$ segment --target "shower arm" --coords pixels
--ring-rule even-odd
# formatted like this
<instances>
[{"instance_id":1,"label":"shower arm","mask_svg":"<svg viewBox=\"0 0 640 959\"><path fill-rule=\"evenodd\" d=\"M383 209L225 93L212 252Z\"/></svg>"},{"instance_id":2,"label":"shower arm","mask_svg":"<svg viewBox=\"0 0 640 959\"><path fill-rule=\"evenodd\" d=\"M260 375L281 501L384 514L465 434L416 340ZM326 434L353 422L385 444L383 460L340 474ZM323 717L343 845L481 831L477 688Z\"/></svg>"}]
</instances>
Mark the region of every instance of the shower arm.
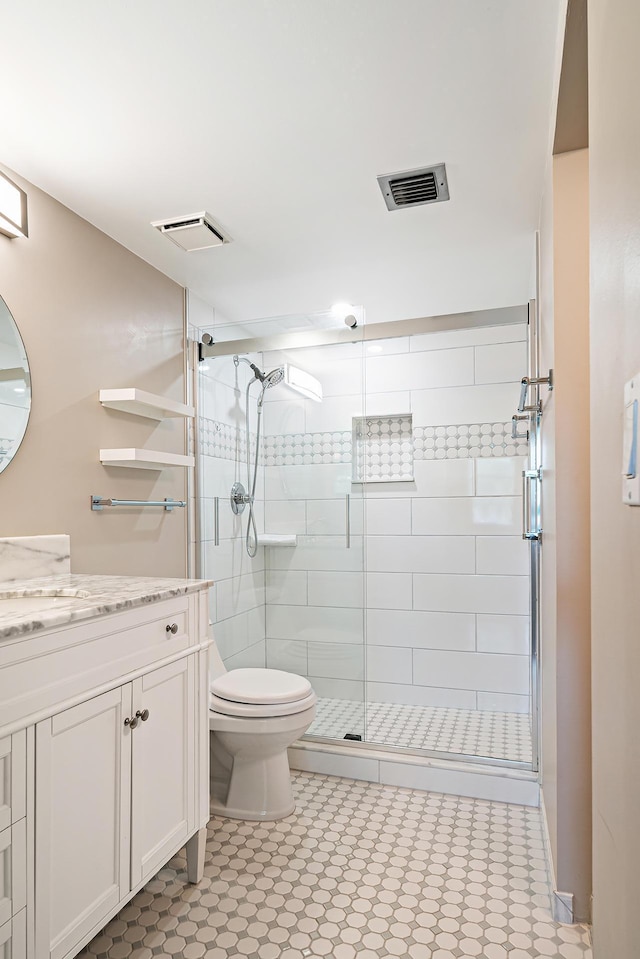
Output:
<instances>
[{"instance_id":1,"label":"shower arm","mask_svg":"<svg viewBox=\"0 0 640 959\"><path fill-rule=\"evenodd\" d=\"M244 362L250 367L254 374L255 379L263 383L265 379L265 374L253 363L243 356L236 355L232 358L237 369L240 362Z\"/></svg>"}]
</instances>

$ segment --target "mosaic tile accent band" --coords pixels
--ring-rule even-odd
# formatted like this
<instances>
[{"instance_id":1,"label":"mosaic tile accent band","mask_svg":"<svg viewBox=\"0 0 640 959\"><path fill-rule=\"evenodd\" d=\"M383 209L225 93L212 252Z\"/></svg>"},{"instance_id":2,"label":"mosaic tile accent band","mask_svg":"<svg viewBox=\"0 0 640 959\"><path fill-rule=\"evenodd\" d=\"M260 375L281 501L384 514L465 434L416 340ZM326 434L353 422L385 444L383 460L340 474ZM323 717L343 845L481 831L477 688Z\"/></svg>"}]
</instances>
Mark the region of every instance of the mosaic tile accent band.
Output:
<instances>
[{"instance_id":1,"label":"mosaic tile accent band","mask_svg":"<svg viewBox=\"0 0 640 959\"><path fill-rule=\"evenodd\" d=\"M412 431L408 431L406 422L410 417L393 417L357 418L363 422L375 424L401 423L392 434L381 433L382 440L376 441L371 437L366 447L367 465L367 477L378 481L388 476L409 479L411 451L403 448L413 442L413 459L421 460L489 457L522 456L527 454L527 442L523 439L513 440L511 436L511 423L483 423L428 427L414 426ZM327 432L266 435L262 441L263 465L268 466L336 464L352 462L353 431L333 431ZM245 430L216 421L199 417L200 448L204 455L231 460L244 460L246 456ZM252 454L255 449L255 433L251 433ZM399 470L392 470L397 463Z\"/></svg>"},{"instance_id":2,"label":"mosaic tile accent band","mask_svg":"<svg viewBox=\"0 0 640 959\"><path fill-rule=\"evenodd\" d=\"M430 427L414 427L414 455L416 459L440 459L527 455L527 441L523 439L513 440L511 436L511 422L506 423L457 425Z\"/></svg>"},{"instance_id":3,"label":"mosaic tile accent band","mask_svg":"<svg viewBox=\"0 0 640 959\"><path fill-rule=\"evenodd\" d=\"M230 460L239 460L243 462L246 458L246 440L244 427L240 428L199 416L199 430L200 450L203 455ZM255 450L256 434L251 432L250 437L252 456Z\"/></svg>"}]
</instances>

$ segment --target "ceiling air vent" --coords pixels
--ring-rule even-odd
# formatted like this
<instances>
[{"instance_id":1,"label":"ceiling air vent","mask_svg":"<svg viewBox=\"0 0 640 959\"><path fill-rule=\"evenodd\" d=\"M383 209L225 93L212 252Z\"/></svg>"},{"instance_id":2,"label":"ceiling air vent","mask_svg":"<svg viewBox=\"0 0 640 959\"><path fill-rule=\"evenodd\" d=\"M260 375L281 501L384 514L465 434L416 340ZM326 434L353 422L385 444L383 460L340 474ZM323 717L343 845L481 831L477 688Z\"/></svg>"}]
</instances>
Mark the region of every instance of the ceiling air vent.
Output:
<instances>
[{"instance_id":1,"label":"ceiling air vent","mask_svg":"<svg viewBox=\"0 0 640 959\"><path fill-rule=\"evenodd\" d=\"M223 234L208 213L202 212L186 216L157 221L153 221L151 225L182 249L189 252L211 248L231 242L231 238Z\"/></svg>"},{"instance_id":2,"label":"ceiling air vent","mask_svg":"<svg viewBox=\"0 0 640 959\"><path fill-rule=\"evenodd\" d=\"M449 192L446 174L445 164L439 164L434 166L400 172L378 177L377 179L387 206L390 211L412 206L449 200Z\"/></svg>"}]
</instances>

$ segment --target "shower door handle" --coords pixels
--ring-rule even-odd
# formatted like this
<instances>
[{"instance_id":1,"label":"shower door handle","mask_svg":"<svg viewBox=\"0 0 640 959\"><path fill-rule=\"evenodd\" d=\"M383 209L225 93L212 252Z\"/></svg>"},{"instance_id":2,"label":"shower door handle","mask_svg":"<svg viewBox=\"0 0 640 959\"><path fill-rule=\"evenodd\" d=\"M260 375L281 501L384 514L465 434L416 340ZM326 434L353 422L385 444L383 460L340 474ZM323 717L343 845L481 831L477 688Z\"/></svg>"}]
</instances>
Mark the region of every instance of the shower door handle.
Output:
<instances>
[{"instance_id":1,"label":"shower door handle","mask_svg":"<svg viewBox=\"0 0 640 959\"><path fill-rule=\"evenodd\" d=\"M219 497L216 496L214 499L214 505L213 503L214 511L214 545L218 547L220 543L219 514Z\"/></svg>"},{"instance_id":2,"label":"shower door handle","mask_svg":"<svg viewBox=\"0 0 640 959\"><path fill-rule=\"evenodd\" d=\"M350 548L351 546L350 514L350 494L345 494L345 512L346 534L346 548Z\"/></svg>"},{"instance_id":3,"label":"shower door handle","mask_svg":"<svg viewBox=\"0 0 640 959\"><path fill-rule=\"evenodd\" d=\"M530 527L532 512L532 500L531 496L532 484L532 480L540 481L540 470L522 470L522 477L523 486L522 493L522 538L527 541L540 541L542 537L542 529L537 529L533 530Z\"/></svg>"}]
</instances>

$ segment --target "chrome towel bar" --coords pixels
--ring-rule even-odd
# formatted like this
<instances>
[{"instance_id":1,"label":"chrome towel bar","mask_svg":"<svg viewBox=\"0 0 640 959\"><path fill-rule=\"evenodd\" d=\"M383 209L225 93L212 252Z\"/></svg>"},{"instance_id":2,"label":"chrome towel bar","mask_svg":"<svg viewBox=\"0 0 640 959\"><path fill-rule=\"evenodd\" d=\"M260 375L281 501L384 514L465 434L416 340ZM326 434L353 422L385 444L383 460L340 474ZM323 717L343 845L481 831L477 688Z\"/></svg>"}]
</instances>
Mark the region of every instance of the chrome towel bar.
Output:
<instances>
[{"instance_id":1,"label":"chrome towel bar","mask_svg":"<svg viewBox=\"0 0 640 959\"><path fill-rule=\"evenodd\" d=\"M91 495L91 507L92 511L99 511L106 507L162 507L168 512L172 511L175 507L183 508L187 506L187 501L176 501L171 498L167 498L157 501L123 500L112 498L107 498L96 495Z\"/></svg>"}]
</instances>

